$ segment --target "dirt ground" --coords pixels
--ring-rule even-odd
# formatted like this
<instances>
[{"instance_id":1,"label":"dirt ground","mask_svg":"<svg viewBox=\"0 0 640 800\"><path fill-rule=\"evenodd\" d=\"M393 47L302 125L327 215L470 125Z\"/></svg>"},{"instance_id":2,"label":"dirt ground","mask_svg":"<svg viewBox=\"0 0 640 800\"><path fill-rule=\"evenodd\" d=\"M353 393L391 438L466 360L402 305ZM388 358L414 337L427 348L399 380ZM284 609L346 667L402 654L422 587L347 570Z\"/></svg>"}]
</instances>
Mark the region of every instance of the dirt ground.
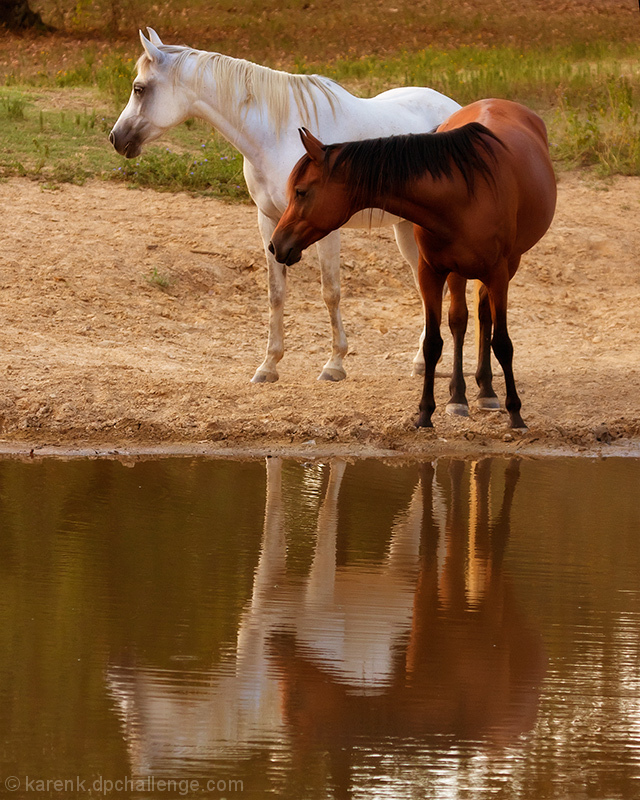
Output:
<instances>
[{"instance_id":1,"label":"dirt ground","mask_svg":"<svg viewBox=\"0 0 640 800\"><path fill-rule=\"evenodd\" d=\"M421 324L421 308L410 271L396 250L391 229L380 232L346 231L343 238L343 315L349 339L348 378L339 384L315 380L329 354L329 324L320 291L317 263L313 252L289 272L285 352L277 384L254 385L249 382L265 351L267 312L266 268L252 206L226 205L213 199L130 190L103 181L51 190L20 178L0 184L3 242L0 258L0 452L264 453L433 456L439 453L513 452L532 453L640 454L640 232L638 224L640 178L619 178L604 182L582 174L560 175L558 211L550 233L524 259L510 292L510 330L515 349L515 373L528 433L510 432L505 414L473 411L467 420L444 415L451 355L450 336L444 329L445 355L439 368L433 432L413 429L422 380L410 376ZM474 397L473 334L470 330L467 349L469 397ZM503 383L498 370L497 391L503 398Z\"/></svg>"}]
</instances>

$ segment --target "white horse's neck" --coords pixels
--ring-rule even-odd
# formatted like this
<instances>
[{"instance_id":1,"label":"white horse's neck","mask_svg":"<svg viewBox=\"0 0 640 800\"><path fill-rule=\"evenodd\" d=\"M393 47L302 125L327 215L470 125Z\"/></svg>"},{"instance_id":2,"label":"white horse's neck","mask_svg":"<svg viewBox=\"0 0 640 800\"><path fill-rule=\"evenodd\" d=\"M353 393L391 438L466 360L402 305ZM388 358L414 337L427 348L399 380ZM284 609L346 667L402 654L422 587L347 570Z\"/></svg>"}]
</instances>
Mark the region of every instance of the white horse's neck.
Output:
<instances>
[{"instance_id":1,"label":"white horse's neck","mask_svg":"<svg viewBox=\"0 0 640 800\"><path fill-rule=\"evenodd\" d=\"M316 76L291 74L219 54L183 48L165 46L164 49L173 55L172 66L175 80L189 89L194 95L193 114L210 123L252 163L258 163L272 147L282 146L282 139L303 124L317 130L321 117L335 114L339 95L348 93L330 80Z\"/></svg>"}]
</instances>

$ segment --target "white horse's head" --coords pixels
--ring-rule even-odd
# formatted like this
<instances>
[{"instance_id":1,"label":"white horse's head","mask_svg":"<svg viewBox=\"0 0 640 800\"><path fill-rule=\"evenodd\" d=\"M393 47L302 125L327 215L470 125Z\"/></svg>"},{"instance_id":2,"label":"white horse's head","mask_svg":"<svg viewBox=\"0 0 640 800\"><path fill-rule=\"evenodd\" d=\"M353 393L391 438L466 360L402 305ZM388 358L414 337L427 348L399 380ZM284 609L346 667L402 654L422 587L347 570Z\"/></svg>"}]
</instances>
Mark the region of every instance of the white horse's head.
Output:
<instances>
[{"instance_id":1,"label":"white horse's head","mask_svg":"<svg viewBox=\"0 0 640 800\"><path fill-rule=\"evenodd\" d=\"M161 49L164 45L154 29L148 28L149 39L140 31L140 38L145 52L139 60L130 98L109 135L109 139L119 154L129 158L137 157L141 152L143 145L160 137L163 133L192 116L191 107L193 99L190 92L176 85L171 67L173 55L168 48Z\"/></svg>"}]
</instances>

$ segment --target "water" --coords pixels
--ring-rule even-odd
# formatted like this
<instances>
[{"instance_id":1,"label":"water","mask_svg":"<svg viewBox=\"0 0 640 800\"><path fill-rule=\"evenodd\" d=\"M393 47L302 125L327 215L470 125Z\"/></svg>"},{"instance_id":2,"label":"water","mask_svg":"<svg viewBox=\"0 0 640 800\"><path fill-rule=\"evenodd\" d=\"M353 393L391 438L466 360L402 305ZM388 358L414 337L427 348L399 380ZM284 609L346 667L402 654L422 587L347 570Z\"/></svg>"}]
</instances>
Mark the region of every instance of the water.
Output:
<instances>
[{"instance_id":1,"label":"water","mask_svg":"<svg viewBox=\"0 0 640 800\"><path fill-rule=\"evenodd\" d=\"M640 461L634 459L511 461L492 459L391 466L372 461L314 463L172 459L125 464L115 461L0 461L0 794L12 797L412 798L448 799L640 798Z\"/></svg>"}]
</instances>

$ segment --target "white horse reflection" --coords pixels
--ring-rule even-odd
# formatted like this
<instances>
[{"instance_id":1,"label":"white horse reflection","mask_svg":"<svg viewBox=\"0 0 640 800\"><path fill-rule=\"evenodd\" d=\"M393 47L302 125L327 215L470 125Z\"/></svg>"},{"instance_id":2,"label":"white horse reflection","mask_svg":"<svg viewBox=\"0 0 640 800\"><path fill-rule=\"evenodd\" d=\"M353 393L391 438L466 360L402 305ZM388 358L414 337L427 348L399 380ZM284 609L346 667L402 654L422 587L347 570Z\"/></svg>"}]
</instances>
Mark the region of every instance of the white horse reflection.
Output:
<instances>
[{"instance_id":1,"label":"white horse reflection","mask_svg":"<svg viewBox=\"0 0 640 800\"><path fill-rule=\"evenodd\" d=\"M188 687L167 670L110 668L108 681L126 730L134 773L143 775L187 759L197 761L230 750L237 756L243 747L254 748L256 741L281 741L286 735L282 706L281 683L270 653L270 638L292 630L303 648L351 691L363 694L381 692L388 683L393 669L392 653L395 640L409 630L418 571L422 500L418 485L405 515L397 521L385 563L375 567L336 568L337 504L346 463L333 461L325 497L318 515L316 549L307 581L302 585L286 580L286 545L282 489L282 461L271 457L267 461L267 492L262 546L250 601L240 621L235 656L213 675L202 675L202 681Z\"/></svg>"},{"instance_id":2,"label":"white horse reflection","mask_svg":"<svg viewBox=\"0 0 640 800\"><path fill-rule=\"evenodd\" d=\"M518 611L502 569L502 555L509 533L511 503L518 478L518 462L511 462L504 474L501 506L492 519L489 491L492 463L489 459L469 466L460 461L441 466L424 465L406 510L395 519L387 554L379 564L337 566L338 500L346 464L332 461L326 492L318 514L315 548L307 579L295 581L287 576L281 460L267 459L267 494L261 551L251 597L240 621L235 653L216 671L176 673L148 668L112 666L107 676L123 725L134 776L203 769L215 760L248 756L261 747L287 748L303 765L310 749L329 752L332 761L347 759L354 738L364 733L380 737L448 734L458 737L488 736L506 740L532 726L545 662L540 640Z\"/></svg>"}]
</instances>

